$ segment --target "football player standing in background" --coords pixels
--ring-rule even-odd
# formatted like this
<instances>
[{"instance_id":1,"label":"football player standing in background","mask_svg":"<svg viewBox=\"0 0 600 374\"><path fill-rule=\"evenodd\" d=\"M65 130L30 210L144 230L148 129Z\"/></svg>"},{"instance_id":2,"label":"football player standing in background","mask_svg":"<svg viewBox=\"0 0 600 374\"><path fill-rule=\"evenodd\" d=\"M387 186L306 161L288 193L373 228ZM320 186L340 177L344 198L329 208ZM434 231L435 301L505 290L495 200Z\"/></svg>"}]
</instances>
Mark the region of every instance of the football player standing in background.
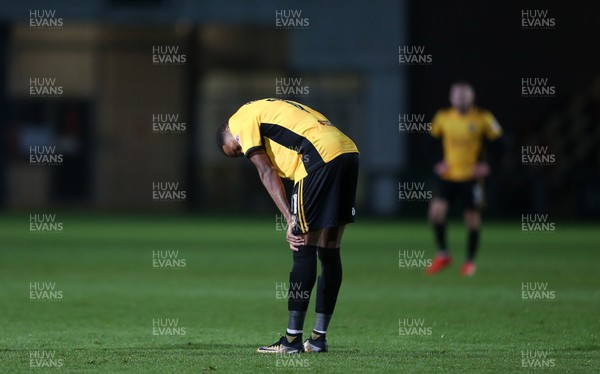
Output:
<instances>
[{"instance_id":1,"label":"football player standing in background","mask_svg":"<svg viewBox=\"0 0 600 374\"><path fill-rule=\"evenodd\" d=\"M457 82L452 85L450 91L450 100L452 107L438 111L433 119L430 133L435 138L440 140L444 158L435 164L434 172L440 179L438 192L431 201L428 214L429 220L433 226L438 251L430 267L426 270L427 274L434 274L449 266L452 262L446 242L446 218L449 204L458 198L462 201L464 220L468 233L467 255L461 270L462 276L473 276L476 268L474 261L479 242L481 222L481 210L483 203L482 181L490 172L490 167L483 159L485 147L483 142L495 140L502 135L502 129L492 114L488 111L474 106L475 96L474 90L470 84L465 82Z\"/></svg>"}]
</instances>

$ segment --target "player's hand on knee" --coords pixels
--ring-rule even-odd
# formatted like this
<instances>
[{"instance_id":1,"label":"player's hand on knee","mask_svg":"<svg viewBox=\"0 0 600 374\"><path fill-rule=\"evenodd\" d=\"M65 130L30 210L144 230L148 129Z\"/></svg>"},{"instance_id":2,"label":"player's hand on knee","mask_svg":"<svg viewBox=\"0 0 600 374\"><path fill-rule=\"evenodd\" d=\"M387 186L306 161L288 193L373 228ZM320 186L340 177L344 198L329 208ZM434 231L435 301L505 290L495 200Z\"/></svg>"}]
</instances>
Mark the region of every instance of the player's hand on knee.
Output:
<instances>
[{"instance_id":1,"label":"player's hand on knee","mask_svg":"<svg viewBox=\"0 0 600 374\"><path fill-rule=\"evenodd\" d=\"M296 251L298 250L298 247L304 245L304 238L293 234L293 228L297 225L296 221L295 216L288 224L286 235L286 240L288 241L291 250Z\"/></svg>"}]
</instances>

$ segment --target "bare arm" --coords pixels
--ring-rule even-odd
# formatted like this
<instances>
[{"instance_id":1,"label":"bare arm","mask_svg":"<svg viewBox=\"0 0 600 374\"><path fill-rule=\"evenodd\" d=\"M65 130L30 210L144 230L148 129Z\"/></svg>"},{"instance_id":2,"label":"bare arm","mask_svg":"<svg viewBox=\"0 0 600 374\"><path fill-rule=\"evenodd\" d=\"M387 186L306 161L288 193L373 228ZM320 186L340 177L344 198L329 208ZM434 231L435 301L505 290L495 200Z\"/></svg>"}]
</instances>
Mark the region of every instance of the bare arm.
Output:
<instances>
[{"instance_id":1,"label":"bare arm","mask_svg":"<svg viewBox=\"0 0 600 374\"><path fill-rule=\"evenodd\" d=\"M264 150L257 150L250 155L250 159L256 167L261 181L267 190L272 199L282 214L286 221L290 222L291 216L290 208L287 200L284 186L280 178Z\"/></svg>"},{"instance_id":2,"label":"bare arm","mask_svg":"<svg viewBox=\"0 0 600 374\"><path fill-rule=\"evenodd\" d=\"M278 174L264 150L260 149L255 151L250 155L250 159L256 167L261 181L267 190L272 199L288 224L288 228L286 238L292 250L297 250L297 246L304 244L304 239L291 233L292 228L295 224L295 218L292 214L287 199L284 186Z\"/></svg>"}]
</instances>

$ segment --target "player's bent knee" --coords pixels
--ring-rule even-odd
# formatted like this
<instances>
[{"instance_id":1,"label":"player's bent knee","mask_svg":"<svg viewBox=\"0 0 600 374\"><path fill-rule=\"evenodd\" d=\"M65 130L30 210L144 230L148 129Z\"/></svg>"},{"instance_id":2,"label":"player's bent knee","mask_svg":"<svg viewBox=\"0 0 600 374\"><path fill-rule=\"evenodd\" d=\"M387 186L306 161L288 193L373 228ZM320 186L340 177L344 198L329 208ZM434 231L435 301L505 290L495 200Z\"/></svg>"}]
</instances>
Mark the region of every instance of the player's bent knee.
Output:
<instances>
[{"instance_id":1,"label":"player's bent knee","mask_svg":"<svg viewBox=\"0 0 600 374\"><path fill-rule=\"evenodd\" d=\"M309 245L319 246L320 239L322 230L318 230L314 231L311 231L305 234L304 233L305 238L305 242Z\"/></svg>"},{"instance_id":2,"label":"player's bent knee","mask_svg":"<svg viewBox=\"0 0 600 374\"><path fill-rule=\"evenodd\" d=\"M322 248L339 248L341 243L341 239L343 235L345 224L340 226L330 227L321 229L311 232L307 233L307 242L312 245L315 245Z\"/></svg>"},{"instance_id":3,"label":"player's bent knee","mask_svg":"<svg viewBox=\"0 0 600 374\"><path fill-rule=\"evenodd\" d=\"M477 211L471 210L467 210L464 214L464 218L466 226L471 230L476 230L480 228L481 224L481 216L479 212Z\"/></svg>"},{"instance_id":4,"label":"player's bent knee","mask_svg":"<svg viewBox=\"0 0 600 374\"><path fill-rule=\"evenodd\" d=\"M436 210L434 206L431 206L429 210L428 215L429 222L433 224L440 223L441 219L441 215L440 215L438 210Z\"/></svg>"},{"instance_id":5,"label":"player's bent knee","mask_svg":"<svg viewBox=\"0 0 600 374\"><path fill-rule=\"evenodd\" d=\"M430 205L429 214L429 220L432 224L436 224L443 223L446 215L447 205L445 201L438 199L433 199Z\"/></svg>"},{"instance_id":6,"label":"player's bent knee","mask_svg":"<svg viewBox=\"0 0 600 374\"><path fill-rule=\"evenodd\" d=\"M345 225L341 225L339 226L329 227L309 232L305 234L305 241L308 245L312 245L317 246L323 248L339 248L341 244L341 240L343 236Z\"/></svg>"}]
</instances>

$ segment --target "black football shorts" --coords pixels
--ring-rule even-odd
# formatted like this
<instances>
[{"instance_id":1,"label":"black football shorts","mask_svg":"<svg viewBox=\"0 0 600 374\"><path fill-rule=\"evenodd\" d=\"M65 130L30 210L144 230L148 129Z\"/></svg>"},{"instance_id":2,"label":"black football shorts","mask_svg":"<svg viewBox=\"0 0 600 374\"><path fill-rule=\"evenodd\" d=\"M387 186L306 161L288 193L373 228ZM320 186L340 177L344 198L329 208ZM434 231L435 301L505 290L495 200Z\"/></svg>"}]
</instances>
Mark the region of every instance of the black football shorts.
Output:
<instances>
[{"instance_id":1,"label":"black football shorts","mask_svg":"<svg viewBox=\"0 0 600 374\"><path fill-rule=\"evenodd\" d=\"M339 226L354 222L355 212L355 198L357 186L359 159L359 153L347 153L339 156L315 170L311 171L306 177L295 183L291 201L292 212L297 218L297 225L292 229L295 235L325 228Z\"/></svg>"},{"instance_id":2,"label":"black football shorts","mask_svg":"<svg viewBox=\"0 0 600 374\"><path fill-rule=\"evenodd\" d=\"M484 199L483 190L480 184L475 180L460 182L455 182L443 180L440 180L439 188L437 196L451 203L457 199L461 202L463 209L470 210L480 210L483 206Z\"/></svg>"}]
</instances>

